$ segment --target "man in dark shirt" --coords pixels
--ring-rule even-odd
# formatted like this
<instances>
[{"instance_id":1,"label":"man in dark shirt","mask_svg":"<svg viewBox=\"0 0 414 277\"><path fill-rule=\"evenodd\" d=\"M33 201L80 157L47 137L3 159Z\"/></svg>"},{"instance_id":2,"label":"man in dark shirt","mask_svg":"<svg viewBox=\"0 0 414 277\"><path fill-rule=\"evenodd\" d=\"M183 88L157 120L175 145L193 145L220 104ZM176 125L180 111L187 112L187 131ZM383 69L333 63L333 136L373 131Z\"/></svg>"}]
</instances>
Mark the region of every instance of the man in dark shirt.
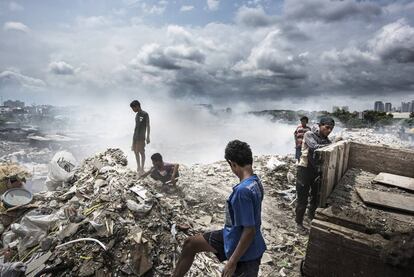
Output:
<instances>
[{"instance_id":1,"label":"man in dark shirt","mask_svg":"<svg viewBox=\"0 0 414 277\"><path fill-rule=\"evenodd\" d=\"M295 143L295 149L296 149L295 153L295 157L298 161L299 162L300 160L302 143L304 135L306 132L311 130L310 127L307 126L309 120L308 117L304 116L300 118L300 120L301 124L296 128L294 133Z\"/></svg>"},{"instance_id":2,"label":"man in dark shirt","mask_svg":"<svg viewBox=\"0 0 414 277\"><path fill-rule=\"evenodd\" d=\"M249 144L236 140L229 142L225 150L225 157L232 171L239 178L240 183L233 187L232 192L226 202L226 215L225 224L223 229L205 233L187 238L184 243L181 255L172 276L175 277L181 277L185 275L192 265L195 255L200 252L214 252L220 262L229 260L223 270L222 276L227 277L237 276L252 277L257 277L261 259L266 247L261 231L261 210L264 191L259 177L253 173L252 165L253 161L252 153Z\"/></svg>"},{"instance_id":3,"label":"man in dark shirt","mask_svg":"<svg viewBox=\"0 0 414 277\"><path fill-rule=\"evenodd\" d=\"M312 220L314 216L318 203L318 184L317 180L318 176L318 171L315 158L315 150L331 144L331 142L328 137L335 125L335 123L333 119L329 117L323 117L315 128L305 133L302 145L302 155L301 155L297 170L297 181L296 185L297 195L297 200L296 215L295 222L296 220L298 230L302 232L305 231L303 225L303 221L308 202L309 192L311 197L310 206L308 212L308 218Z\"/></svg>"},{"instance_id":4,"label":"man in dark shirt","mask_svg":"<svg viewBox=\"0 0 414 277\"><path fill-rule=\"evenodd\" d=\"M142 175L141 174L141 178L144 178L149 175L155 180L160 181L164 184L169 184L175 185L176 181L179 176L179 171L178 173L179 165L177 164L167 163L163 161L163 159L160 153L156 153L151 156L152 164L153 162L153 167L147 172Z\"/></svg>"},{"instance_id":5,"label":"man in dark shirt","mask_svg":"<svg viewBox=\"0 0 414 277\"><path fill-rule=\"evenodd\" d=\"M142 174L144 172L145 158L145 140L148 145L150 142L150 126L149 117L148 113L142 110L140 102L135 100L130 103L131 109L136 113L135 122L135 126L132 145L131 149L135 153L137 164L137 171Z\"/></svg>"}]
</instances>

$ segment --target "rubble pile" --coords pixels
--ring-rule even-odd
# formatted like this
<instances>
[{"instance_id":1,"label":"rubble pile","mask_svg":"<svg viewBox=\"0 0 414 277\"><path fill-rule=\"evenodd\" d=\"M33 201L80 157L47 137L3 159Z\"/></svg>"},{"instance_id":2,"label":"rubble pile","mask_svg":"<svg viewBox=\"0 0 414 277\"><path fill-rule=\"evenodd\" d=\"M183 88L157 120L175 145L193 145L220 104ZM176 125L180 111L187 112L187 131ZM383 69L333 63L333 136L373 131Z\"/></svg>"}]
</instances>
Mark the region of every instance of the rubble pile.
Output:
<instances>
[{"instance_id":1,"label":"rubble pile","mask_svg":"<svg viewBox=\"0 0 414 277\"><path fill-rule=\"evenodd\" d=\"M397 133L393 134L389 133L381 133L373 129L365 128L358 128L354 129L344 129L341 133L342 138L348 140L368 144L372 144L388 146L396 148L410 148L414 147L414 143L407 140L401 140Z\"/></svg>"},{"instance_id":2,"label":"rubble pile","mask_svg":"<svg viewBox=\"0 0 414 277\"><path fill-rule=\"evenodd\" d=\"M53 276L129 276L134 275L169 276L178 258L184 241L188 236L223 227L225 202L234 185L239 182L230 169L227 163L222 161L206 165L197 164L191 167L180 166L180 178L176 186L163 185L149 178L139 179L138 175L127 167L127 160L120 149L109 149L104 152L87 159L76 169L73 180L54 191L43 192L34 194L34 201L15 217L13 221L4 224L3 243L5 262L23 262L27 265L26 276L34 276L39 272L53 272ZM255 173L261 177L265 192L265 196L262 209L262 229L267 245L267 250L262 259L260 276L300 276L299 265L304 255L308 237L297 233L294 221L295 180L296 170L295 161L292 156L268 156L255 157L254 164ZM221 276L220 270L225 266L219 263L212 253L197 255L188 276Z\"/></svg>"},{"instance_id":3,"label":"rubble pile","mask_svg":"<svg viewBox=\"0 0 414 277\"><path fill-rule=\"evenodd\" d=\"M39 207L28 212L7 227L2 237L6 262L22 261L27 264L26 276L32 276L48 267L56 271L54 276L116 276L141 275L150 270L156 276L168 276L175 263L183 241L188 236L182 231L187 231L187 226L181 224L180 208L173 201L154 191L149 187L155 183L139 180L137 174L126 167L127 159L119 149L108 149L107 151L85 160L74 175L74 181L55 191L49 191L35 194L33 205ZM208 259L199 269L196 265L192 270L193 276L199 276L207 270L214 273L214 269L208 269Z\"/></svg>"},{"instance_id":4,"label":"rubble pile","mask_svg":"<svg viewBox=\"0 0 414 277\"><path fill-rule=\"evenodd\" d=\"M0 194L4 193L6 190L15 187L20 187L25 180L31 176L30 172L28 172L27 168L23 167L18 164L14 163L1 163L0 166Z\"/></svg>"}]
</instances>

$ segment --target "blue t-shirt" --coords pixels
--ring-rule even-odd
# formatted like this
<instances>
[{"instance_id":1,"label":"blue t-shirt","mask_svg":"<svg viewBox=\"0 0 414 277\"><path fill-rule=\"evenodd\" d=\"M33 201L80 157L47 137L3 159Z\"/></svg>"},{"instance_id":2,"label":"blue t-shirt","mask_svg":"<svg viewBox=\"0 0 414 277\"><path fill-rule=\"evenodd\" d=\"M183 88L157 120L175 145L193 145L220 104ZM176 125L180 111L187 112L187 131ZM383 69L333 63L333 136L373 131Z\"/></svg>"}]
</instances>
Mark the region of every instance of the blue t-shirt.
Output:
<instances>
[{"instance_id":1,"label":"blue t-shirt","mask_svg":"<svg viewBox=\"0 0 414 277\"><path fill-rule=\"evenodd\" d=\"M249 261L257 259L261 257L266 249L266 246L260 229L261 225L261 205L263 198L263 188L259 178L255 175L252 176L244 180L233 188L233 191L227 200L225 225L223 230L224 248L226 256L229 259L239 243L243 229L243 227L250 227L254 226L256 230L255 236L251 244L244 254L240 259L240 261Z\"/></svg>"}]
</instances>

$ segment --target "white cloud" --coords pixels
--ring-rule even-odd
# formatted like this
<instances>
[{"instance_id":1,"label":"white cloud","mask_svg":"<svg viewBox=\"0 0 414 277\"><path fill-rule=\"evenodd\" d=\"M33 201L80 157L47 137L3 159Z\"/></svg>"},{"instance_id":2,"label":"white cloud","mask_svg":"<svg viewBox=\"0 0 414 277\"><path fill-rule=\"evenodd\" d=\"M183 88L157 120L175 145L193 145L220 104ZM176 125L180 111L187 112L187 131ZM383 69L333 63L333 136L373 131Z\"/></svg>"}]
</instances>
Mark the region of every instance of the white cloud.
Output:
<instances>
[{"instance_id":1,"label":"white cloud","mask_svg":"<svg viewBox=\"0 0 414 277\"><path fill-rule=\"evenodd\" d=\"M73 75L75 72L74 67L67 63L63 61L53 61L55 62L51 62L48 67L50 72L51 72L58 75Z\"/></svg>"},{"instance_id":2,"label":"white cloud","mask_svg":"<svg viewBox=\"0 0 414 277\"><path fill-rule=\"evenodd\" d=\"M162 0L157 3L158 4L152 5L146 3L142 3L141 6L142 11L146 14L153 15L162 15L165 11L168 4L168 2L163 0Z\"/></svg>"},{"instance_id":3,"label":"white cloud","mask_svg":"<svg viewBox=\"0 0 414 277\"><path fill-rule=\"evenodd\" d=\"M18 72L7 70L6 70L0 73L0 87L7 86L7 85L16 86L21 86L23 87L35 89L40 88L46 86L46 83L42 80L24 75Z\"/></svg>"},{"instance_id":4,"label":"white cloud","mask_svg":"<svg viewBox=\"0 0 414 277\"><path fill-rule=\"evenodd\" d=\"M9 10L14 12L19 11L25 10L23 9L25 8L21 5L17 3L12 1L12 2L9 3Z\"/></svg>"},{"instance_id":5,"label":"white cloud","mask_svg":"<svg viewBox=\"0 0 414 277\"><path fill-rule=\"evenodd\" d=\"M110 18L103 16L92 16L88 17L77 17L76 20L77 25L81 28L99 28L109 26L113 23L111 19L110 21Z\"/></svg>"},{"instance_id":6,"label":"white cloud","mask_svg":"<svg viewBox=\"0 0 414 277\"><path fill-rule=\"evenodd\" d=\"M218 9L220 2L219 0L207 0L207 5L209 10L213 11L218 10Z\"/></svg>"},{"instance_id":7,"label":"white cloud","mask_svg":"<svg viewBox=\"0 0 414 277\"><path fill-rule=\"evenodd\" d=\"M19 31L27 33L30 29L24 24L20 22L16 22L10 21L8 22L7 22L3 25L3 29L7 31Z\"/></svg>"},{"instance_id":8,"label":"white cloud","mask_svg":"<svg viewBox=\"0 0 414 277\"><path fill-rule=\"evenodd\" d=\"M414 28L408 24L407 20L401 19L383 27L374 38L370 42L371 47L373 48L373 52L383 59L386 60L393 60L397 61L401 63L414 63Z\"/></svg>"},{"instance_id":9,"label":"white cloud","mask_svg":"<svg viewBox=\"0 0 414 277\"><path fill-rule=\"evenodd\" d=\"M279 30L275 30L268 33L266 37L257 46L252 49L248 58L236 64L233 69L240 72L244 75L263 76L271 76L292 79L301 79L306 78L306 73L304 69L304 66L307 55L301 54L296 55L292 52L288 50L288 46L284 43Z\"/></svg>"},{"instance_id":10,"label":"white cloud","mask_svg":"<svg viewBox=\"0 0 414 277\"><path fill-rule=\"evenodd\" d=\"M243 6L237 11L235 20L239 24L241 24L245 26L254 27L261 27L270 25L274 20L269 16L267 15L261 6L253 8Z\"/></svg>"},{"instance_id":11,"label":"white cloud","mask_svg":"<svg viewBox=\"0 0 414 277\"><path fill-rule=\"evenodd\" d=\"M194 9L194 6L190 5L185 5L181 7L180 10L182 12L186 12L190 11Z\"/></svg>"}]
</instances>

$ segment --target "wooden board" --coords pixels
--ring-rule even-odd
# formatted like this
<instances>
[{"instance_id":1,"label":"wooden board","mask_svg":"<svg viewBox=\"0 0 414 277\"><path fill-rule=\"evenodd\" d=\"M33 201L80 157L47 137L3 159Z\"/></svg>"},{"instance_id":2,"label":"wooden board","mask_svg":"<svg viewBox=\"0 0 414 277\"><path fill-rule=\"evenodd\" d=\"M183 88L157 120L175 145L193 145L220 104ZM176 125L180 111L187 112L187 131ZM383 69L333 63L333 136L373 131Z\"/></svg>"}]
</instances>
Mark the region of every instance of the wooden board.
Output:
<instances>
[{"instance_id":1,"label":"wooden board","mask_svg":"<svg viewBox=\"0 0 414 277\"><path fill-rule=\"evenodd\" d=\"M341 141L317 150L318 156L321 161L321 184L319 196L319 207L326 207L326 200L329 196L333 190L336 185L342 177L344 173L344 167L347 167L348 162L347 160L348 158L346 146L349 142L345 141Z\"/></svg>"},{"instance_id":2,"label":"wooden board","mask_svg":"<svg viewBox=\"0 0 414 277\"><path fill-rule=\"evenodd\" d=\"M344 164L342 173L342 177L345 174L348 169L349 159L349 154L350 150L351 142L347 142L345 143L344 156Z\"/></svg>"},{"instance_id":3,"label":"wooden board","mask_svg":"<svg viewBox=\"0 0 414 277\"><path fill-rule=\"evenodd\" d=\"M404 176L397 175L381 172L375 177L374 181L380 183L388 185L394 186L412 191L414 191L414 178L412 178Z\"/></svg>"},{"instance_id":4,"label":"wooden board","mask_svg":"<svg viewBox=\"0 0 414 277\"><path fill-rule=\"evenodd\" d=\"M306 254L304 266L304 276L311 277L347 277L351 276L366 277L411 277L414 269L414 262L404 266L393 266L386 263L380 258L380 252L389 241L375 234L366 234L334 224L314 219L312 222Z\"/></svg>"},{"instance_id":5,"label":"wooden board","mask_svg":"<svg viewBox=\"0 0 414 277\"><path fill-rule=\"evenodd\" d=\"M386 192L370 190L367 189L357 188L357 193L362 199L364 203L375 205L402 211L412 213L414 214L414 197L406 196L398 194Z\"/></svg>"},{"instance_id":6,"label":"wooden board","mask_svg":"<svg viewBox=\"0 0 414 277\"><path fill-rule=\"evenodd\" d=\"M377 174L381 172L385 172L414 178L414 156L414 150L406 149L399 149L383 146L363 144L354 142L351 143L348 168L357 168Z\"/></svg>"}]
</instances>

